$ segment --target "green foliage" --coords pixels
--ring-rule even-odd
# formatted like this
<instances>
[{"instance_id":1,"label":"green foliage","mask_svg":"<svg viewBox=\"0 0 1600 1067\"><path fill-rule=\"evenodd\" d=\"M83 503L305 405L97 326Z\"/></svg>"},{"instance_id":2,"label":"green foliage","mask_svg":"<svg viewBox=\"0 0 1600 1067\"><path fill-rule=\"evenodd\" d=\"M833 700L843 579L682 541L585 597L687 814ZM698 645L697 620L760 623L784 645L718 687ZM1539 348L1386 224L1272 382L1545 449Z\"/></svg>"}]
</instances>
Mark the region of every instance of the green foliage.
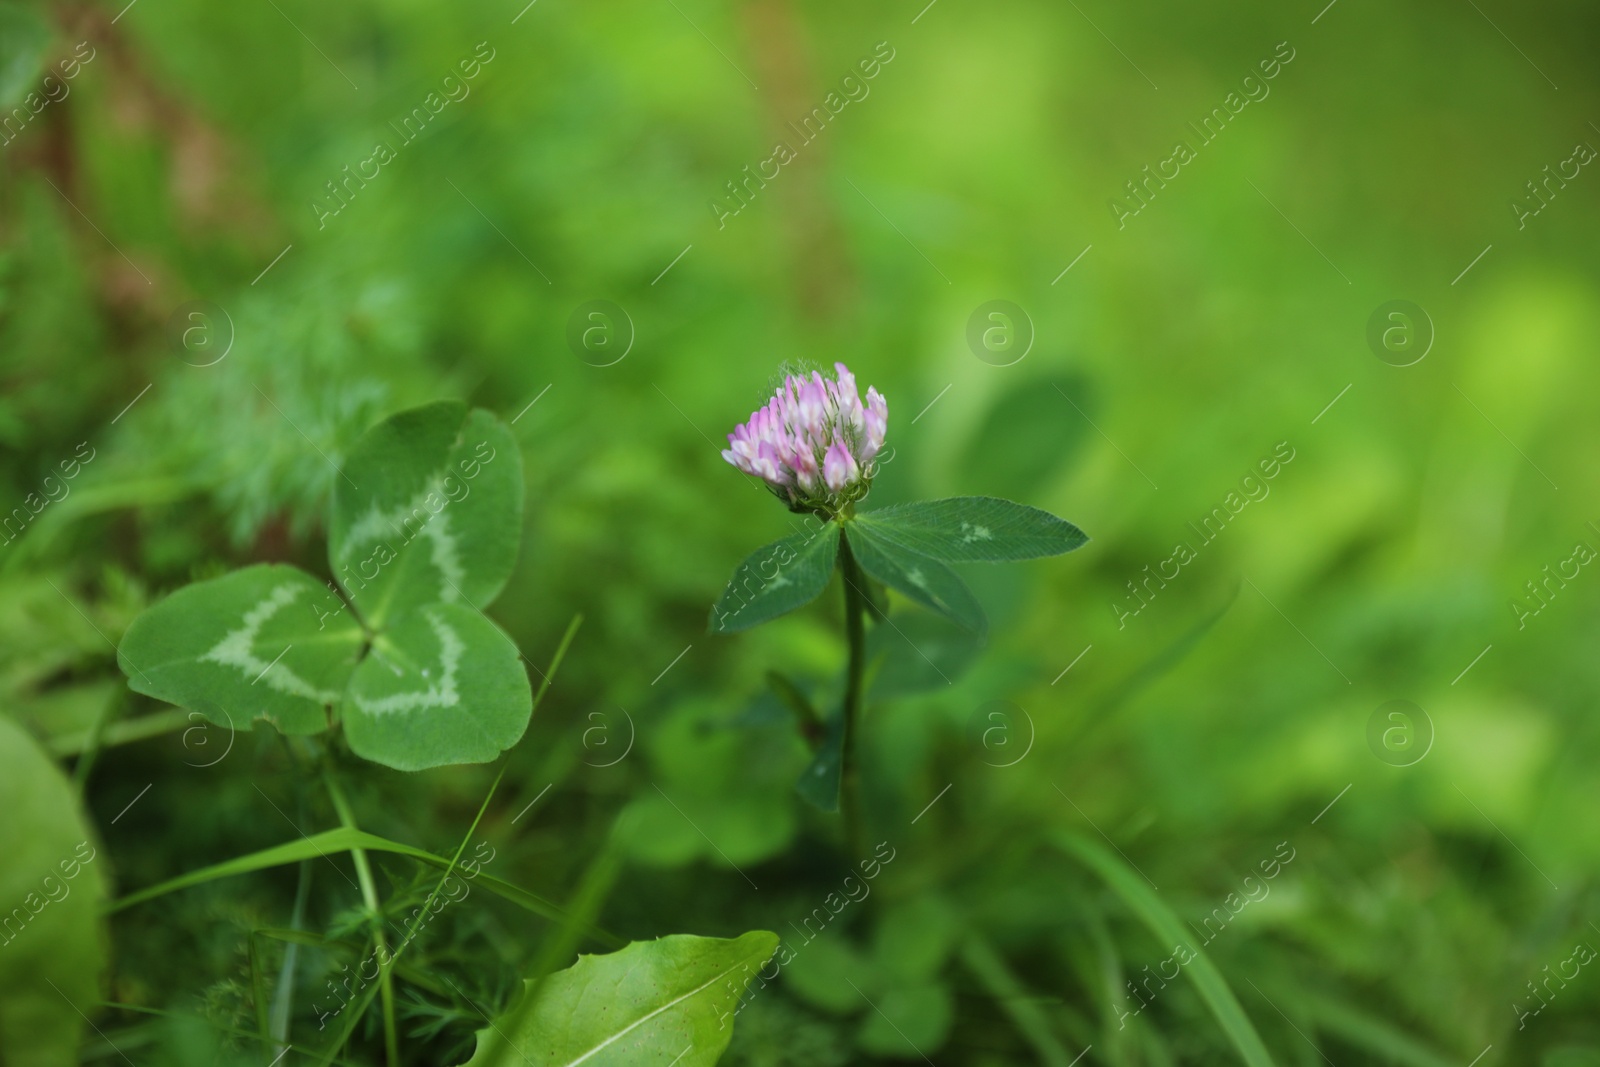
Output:
<instances>
[{"instance_id":1,"label":"green foliage","mask_svg":"<svg viewBox=\"0 0 1600 1067\"><path fill-rule=\"evenodd\" d=\"M1092 868L1126 904L1162 945L1182 949L1180 959L1189 978L1247 1067L1273 1067L1274 1061L1222 974L1200 946L1195 944L1183 922L1149 887L1144 877L1113 856L1101 845L1075 833L1058 834L1059 846Z\"/></svg>"},{"instance_id":2,"label":"green foliage","mask_svg":"<svg viewBox=\"0 0 1600 1067\"><path fill-rule=\"evenodd\" d=\"M886 914L875 926L869 945L858 945L830 931L802 945L784 971L794 992L812 1006L833 1014L858 1017L855 1040L861 1051L897 1059L916 1059L944 1044L954 1019L954 995L944 974L962 927L957 913L939 897L924 895Z\"/></svg>"},{"instance_id":3,"label":"green foliage","mask_svg":"<svg viewBox=\"0 0 1600 1067\"><path fill-rule=\"evenodd\" d=\"M857 520L909 502L980 493L1039 505L1095 535L1070 558L991 567L947 561L988 615L987 641L869 578L857 753L866 840L890 838L901 855L801 956L836 938L865 959L886 916L937 895L1016 981L961 954L939 974L956 999L939 1066L1239 1064L1242 1055L1187 976L1149 996L1139 984L1173 953L1099 873L1054 842L1073 829L1144 871L1184 929L1199 926L1285 837L1301 856L1205 950L1277 1063L1576 1067L1596 1060L1592 964L1519 1029L1537 984L1600 925L1598 581L1563 563L1596 540L1600 215L1593 164L1556 180L1577 141L1595 146L1594 5L1419 4L1052 5L666 5L230 4L24 1L0 12L0 78L16 107L86 39L99 55L0 150L0 632L0 715L22 725L70 777L104 868L132 892L293 843L301 858L152 898L112 914L111 968L83 1062L272 1064L319 1063L384 1063L383 1003L356 1001L319 1030L337 988L431 890L443 870L363 838L379 905L369 910L317 775L331 762L363 829L441 858L469 831L500 854L409 946L394 973L401 1067L458 1063L529 977L570 963L562 931L503 885L570 912L581 885L593 925L633 938L802 926L848 871L843 820L791 788L819 744L843 759L841 586L730 641L706 638L706 609L749 550L795 533L800 522L721 463L722 432L768 396L779 363L842 359L890 400L889 440ZM226 727L132 689L115 661L131 619L175 590L261 565L298 567L331 597L330 511L358 440L380 418L444 396L494 411L517 440L528 512L493 619L519 649L548 648L580 610L585 627L521 741L498 761L401 774L328 743L256 723L266 678ZM729 1061L747 1034L764 1040L741 1064L883 1064L854 1041L872 1011L843 980L844 1015L801 1004L787 965L739 1016ZM1424 307L1438 335L1426 359L1396 368L1367 348L1368 317L1396 297ZM1396 697L1425 709L1437 735L1425 760L1397 768L1368 749L1367 718ZM597 297L623 307L637 336L625 360L600 368L568 347L574 309ZM995 297L1025 310L1033 347L1010 367L975 358L963 327ZM452 73L469 88L372 180L346 176ZM207 368L173 341L173 313L191 299L224 307L235 343ZM1193 531L1282 440L1297 456L1211 541ZM653 833L606 881L588 879L598 846L634 805L654 805ZM832 92L849 102L774 180L762 159ZM793 679L821 726L797 738L791 711L758 702L773 668ZM1299 56L1242 110L1241 78L1281 40ZM1174 179L1162 157L1224 114L1228 128ZM839 80L881 41L897 54L853 101ZM456 65L482 41L499 55L468 83ZM311 200L331 205L330 180L349 202L321 229ZM584 747L598 710L613 724L604 750ZM1172 578L1178 541L1199 550ZM1067 1055L1040 1053L1039 1023ZM62 462L96 455L64 484Z\"/></svg>"},{"instance_id":4,"label":"green foliage","mask_svg":"<svg viewBox=\"0 0 1600 1067\"><path fill-rule=\"evenodd\" d=\"M516 562L523 509L523 483L520 451L508 428L486 410L470 411L462 402L446 401L403 412L377 424L354 445L335 485L329 539L330 567L369 628L382 631L387 621L427 604L464 602L468 607L483 608L501 592Z\"/></svg>"},{"instance_id":5,"label":"green foliage","mask_svg":"<svg viewBox=\"0 0 1600 1067\"><path fill-rule=\"evenodd\" d=\"M626 1067L654 1067L673 1054L684 1067L712 1067L732 1037L734 1013L747 983L777 948L777 935L755 930L732 940L681 935L634 943L613 954L580 957L577 963L539 983L527 982L528 1003L520 1004L508 1019L479 1031L477 1048L469 1067L523 1062L538 1067L567 1067L588 1062Z\"/></svg>"},{"instance_id":6,"label":"green foliage","mask_svg":"<svg viewBox=\"0 0 1600 1067\"><path fill-rule=\"evenodd\" d=\"M262 564L183 588L141 614L131 624L118 650L118 663L135 691L200 712L220 726L243 726L257 718L288 734L320 733L329 727L328 709L339 704L366 641L361 626L336 595L310 575L291 566Z\"/></svg>"},{"instance_id":7,"label":"green foliage","mask_svg":"<svg viewBox=\"0 0 1600 1067\"><path fill-rule=\"evenodd\" d=\"M377 836L348 828L337 828L197 870L119 898L111 910L120 911L170 893L222 879L355 849L398 854L449 871L453 865L434 854ZM559 906L491 875L480 875L484 884L493 892L534 913L549 918L564 918L565 914Z\"/></svg>"},{"instance_id":8,"label":"green foliage","mask_svg":"<svg viewBox=\"0 0 1600 1067\"><path fill-rule=\"evenodd\" d=\"M1083 546L1089 538L1074 525L1039 509L992 497L959 497L899 505L856 515L852 529L868 531L873 540L890 543L902 550L945 562L995 562L1023 560L1058 555Z\"/></svg>"},{"instance_id":9,"label":"green foliage","mask_svg":"<svg viewBox=\"0 0 1600 1067\"><path fill-rule=\"evenodd\" d=\"M944 615L981 638L987 626L983 611L964 582L943 563L1017 561L1061 554L1082 546L1089 539L1076 526L1041 510L991 497L960 497L887 507L840 520L839 527L870 581L859 583L875 619L885 610L875 602L872 586L879 582ZM732 634L771 620L813 601L825 588L837 557L838 543L832 522L819 525L763 547L742 562L711 611L711 632Z\"/></svg>"},{"instance_id":10,"label":"green foliage","mask_svg":"<svg viewBox=\"0 0 1600 1067\"><path fill-rule=\"evenodd\" d=\"M823 592L832 574L839 544L839 532L832 523L825 523L782 539L759 549L742 562L712 609L710 627L712 633L732 633L742 631L804 606Z\"/></svg>"},{"instance_id":11,"label":"green foliage","mask_svg":"<svg viewBox=\"0 0 1600 1067\"><path fill-rule=\"evenodd\" d=\"M492 760L520 740L532 711L532 692L515 643L480 610L503 586L515 560L521 519L522 487L519 454L508 430L489 413L443 402L391 416L357 442L342 476L353 489L336 493L329 556L354 610L309 575L290 566L256 566L182 589L134 620L119 649L119 663L135 690L194 710L228 728L260 718L287 734L313 734L328 728L337 709L354 752L400 771Z\"/></svg>"},{"instance_id":12,"label":"green foliage","mask_svg":"<svg viewBox=\"0 0 1600 1067\"><path fill-rule=\"evenodd\" d=\"M44 752L17 725L0 716L0 834L0 910L0 1061L18 1067L50 1067L75 1061L87 1013L99 999L107 953L105 924L100 913L109 883L92 834L67 781Z\"/></svg>"},{"instance_id":13,"label":"green foliage","mask_svg":"<svg viewBox=\"0 0 1600 1067\"><path fill-rule=\"evenodd\" d=\"M848 725L843 710L828 715L822 735L818 740L813 758L797 780L796 789L800 796L819 810L826 813L838 812L844 767L844 752Z\"/></svg>"},{"instance_id":14,"label":"green foliage","mask_svg":"<svg viewBox=\"0 0 1600 1067\"><path fill-rule=\"evenodd\" d=\"M699 859L718 867L742 867L771 859L791 846L799 827L789 784L794 780L802 749L789 722L773 714L767 702L759 702L735 717L720 711L714 701L687 700L640 729L638 743L649 761L651 783L625 806L618 825L633 859L650 867L678 867ZM731 794L741 797L739 805L725 803Z\"/></svg>"},{"instance_id":15,"label":"green foliage","mask_svg":"<svg viewBox=\"0 0 1600 1067\"><path fill-rule=\"evenodd\" d=\"M875 527L858 523L848 525L846 533L854 556L868 576L924 606L945 616L962 628L982 637L987 631L987 620L981 606L966 584L949 567L935 559L905 548L900 544L881 536Z\"/></svg>"},{"instance_id":16,"label":"green foliage","mask_svg":"<svg viewBox=\"0 0 1600 1067\"><path fill-rule=\"evenodd\" d=\"M525 731L532 708L531 688L518 651L504 632L478 610L445 602L417 608L374 638L371 649L352 677L343 707L342 721L352 750L363 757L404 771L454 763L490 762L517 742Z\"/></svg>"}]
</instances>

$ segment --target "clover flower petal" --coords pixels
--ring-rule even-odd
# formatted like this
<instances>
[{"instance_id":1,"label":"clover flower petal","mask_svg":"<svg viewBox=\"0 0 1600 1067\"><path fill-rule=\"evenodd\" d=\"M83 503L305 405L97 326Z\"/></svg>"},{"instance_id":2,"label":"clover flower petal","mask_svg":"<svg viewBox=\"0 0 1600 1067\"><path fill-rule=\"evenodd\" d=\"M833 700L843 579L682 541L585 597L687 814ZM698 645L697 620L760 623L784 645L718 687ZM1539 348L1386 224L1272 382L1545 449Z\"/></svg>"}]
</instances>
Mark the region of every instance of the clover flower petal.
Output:
<instances>
[{"instance_id":1,"label":"clover flower petal","mask_svg":"<svg viewBox=\"0 0 1600 1067\"><path fill-rule=\"evenodd\" d=\"M842 363L834 363L835 377L826 380L820 372L788 376L769 401L727 436L729 447L721 452L724 460L745 473L759 477L794 510L835 514L864 496L876 471L875 461L887 434L887 400L871 386L864 405L853 373Z\"/></svg>"}]
</instances>

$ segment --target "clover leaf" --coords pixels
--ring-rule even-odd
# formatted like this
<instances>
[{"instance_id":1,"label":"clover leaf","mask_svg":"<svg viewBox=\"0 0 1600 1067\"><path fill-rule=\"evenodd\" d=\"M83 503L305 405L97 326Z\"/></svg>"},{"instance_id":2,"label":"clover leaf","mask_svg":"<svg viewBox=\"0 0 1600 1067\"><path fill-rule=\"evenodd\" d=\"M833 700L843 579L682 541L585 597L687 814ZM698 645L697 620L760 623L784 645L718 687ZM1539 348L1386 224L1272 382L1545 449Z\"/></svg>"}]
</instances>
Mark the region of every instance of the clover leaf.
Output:
<instances>
[{"instance_id":1,"label":"clover leaf","mask_svg":"<svg viewBox=\"0 0 1600 1067\"><path fill-rule=\"evenodd\" d=\"M469 412L463 403L448 400L402 412L378 424L356 442L335 486L329 537L329 562L336 579L369 627L380 630L388 620L424 604L461 602L481 608L497 596L514 568L520 536L523 490L520 456L509 428L485 410Z\"/></svg>"},{"instance_id":2,"label":"clover leaf","mask_svg":"<svg viewBox=\"0 0 1600 1067\"><path fill-rule=\"evenodd\" d=\"M489 412L445 401L399 413L373 427L353 445L334 494L329 561L348 601L326 583L291 565L260 564L180 589L133 620L119 648L119 663L135 691L198 711L221 726L237 727L261 719L285 734L314 734L341 722L355 753L402 771L491 760L520 740L531 714L531 689L514 642L480 610L504 587L516 560L523 496L520 454L508 428Z\"/></svg>"},{"instance_id":3,"label":"clover leaf","mask_svg":"<svg viewBox=\"0 0 1600 1067\"><path fill-rule=\"evenodd\" d=\"M751 628L809 603L824 591L832 575L839 546L839 532L830 524L824 524L818 529L795 534L760 548L740 564L712 611L710 628L713 633L732 633Z\"/></svg>"}]
</instances>

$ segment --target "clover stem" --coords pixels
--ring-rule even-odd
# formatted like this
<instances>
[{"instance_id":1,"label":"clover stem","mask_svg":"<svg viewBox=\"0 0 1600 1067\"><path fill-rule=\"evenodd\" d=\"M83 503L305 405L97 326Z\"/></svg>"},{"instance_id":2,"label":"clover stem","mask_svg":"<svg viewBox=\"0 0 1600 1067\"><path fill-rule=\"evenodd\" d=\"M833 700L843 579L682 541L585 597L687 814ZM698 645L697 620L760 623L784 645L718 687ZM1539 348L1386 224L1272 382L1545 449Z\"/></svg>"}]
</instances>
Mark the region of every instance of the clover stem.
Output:
<instances>
[{"instance_id":1,"label":"clover stem","mask_svg":"<svg viewBox=\"0 0 1600 1067\"><path fill-rule=\"evenodd\" d=\"M863 698L863 684L866 655L864 621L866 606L866 579L851 552L848 540L840 530L839 564L845 587L845 609L849 656L843 709L844 723L841 775L841 803L848 848L852 863L864 857L864 827L861 803L858 739Z\"/></svg>"},{"instance_id":2,"label":"clover stem","mask_svg":"<svg viewBox=\"0 0 1600 1067\"><path fill-rule=\"evenodd\" d=\"M366 851L359 848L351 848L351 854L363 900L374 921L374 941L381 965L391 958L382 924L384 920L379 906L374 882ZM392 979L388 967L380 965L379 973L384 1029L386 1060L388 1067L399 1067L399 1053ZM360 830L334 773L325 766L323 778L342 826L354 831Z\"/></svg>"}]
</instances>

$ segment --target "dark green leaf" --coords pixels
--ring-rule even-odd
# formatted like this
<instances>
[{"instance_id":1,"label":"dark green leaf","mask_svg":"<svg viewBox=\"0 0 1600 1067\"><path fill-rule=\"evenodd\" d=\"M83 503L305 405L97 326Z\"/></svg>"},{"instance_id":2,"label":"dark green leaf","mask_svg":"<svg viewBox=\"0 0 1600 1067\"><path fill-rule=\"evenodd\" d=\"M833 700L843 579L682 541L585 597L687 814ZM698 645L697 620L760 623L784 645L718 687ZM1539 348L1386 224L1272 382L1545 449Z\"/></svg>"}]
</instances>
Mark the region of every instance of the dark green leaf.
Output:
<instances>
[{"instance_id":1,"label":"dark green leaf","mask_svg":"<svg viewBox=\"0 0 1600 1067\"><path fill-rule=\"evenodd\" d=\"M509 428L486 410L471 411L461 402L447 400L402 412L374 426L355 443L335 485L329 543L331 570L365 620L375 628L421 604L462 602L482 610L501 591L514 566L520 541L523 495L521 455Z\"/></svg>"},{"instance_id":2,"label":"dark green leaf","mask_svg":"<svg viewBox=\"0 0 1600 1067\"><path fill-rule=\"evenodd\" d=\"M948 617L963 628L981 636L986 632L987 623L981 607L967 586L951 569L940 562L880 536L876 526L863 523L859 518L847 524L847 537L854 557L866 574L923 605Z\"/></svg>"},{"instance_id":3,"label":"dark green leaf","mask_svg":"<svg viewBox=\"0 0 1600 1067\"><path fill-rule=\"evenodd\" d=\"M511 639L480 612L458 604L433 604L406 615L378 637L351 680L342 716L351 749L365 758L402 770L419 770L442 765L489 762L516 743L524 733L532 710L532 691L520 655Z\"/></svg>"},{"instance_id":4,"label":"dark green leaf","mask_svg":"<svg viewBox=\"0 0 1600 1067\"><path fill-rule=\"evenodd\" d=\"M810 763L796 782L796 789L802 798L823 812L832 813L839 811L845 729L843 710L834 712L827 722L827 730Z\"/></svg>"},{"instance_id":5,"label":"dark green leaf","mask_svg":"<svg viewBox=\"0 0 1600 1067\"><path fill-rule=\"evenodd\" d=\"M100 973L106 962L106 932L98 914L106 893L104 869L75 796L66 778L22 728L0 715L0 856L0 905L9 908L0 925L0 1062L11 1065L77 1064L77 1051L85 1021L100 997Z\"/></svg>"},{"instance_id":6,"label":"dark green leaf","mask_svg":"<svg viewBox=\"0 0 1600 1067\"><path fill-rule=\"evenodd\" d=\"M732 1037L734 1017L746 985L778 947L777 935L755 930L732 940L680 935L633 943L616 953L579 957L577 963L544 979L531 1006L516 1005L506 1018L478 1032L478 1048L466 1067L493 1067L496 1063L532 1067L663 1067L713 1067Z\"/></svg>"},{"instance_id":7,"label":"dark green leaf","mask_svg":"<svg viewBox=\"0 0 1600 1067\"><path fill-rule=\"evenodd\" d=\"M139 615L129 627L118 650L118 662L134 690L200 712L220 725L243 728L253 719L264 719L285 734L308 734L327 729L328 707L338 705L365 638L359 623L338 596L312 576L291 566L262 564L182 588Z\"/></svg>"},{"instance_id":8,"label":"dark green leaf","mask_svg":"<svg viewBox=\"0 0 1600 1067\"><path fill-rule=\"evenodd\" d=\"M945 562L1004 562L1058 555L1082 546L1089 538L1073 524L1041 510L994 497L957 497L898 505L859 515L853 521L882 539L907 550Z\"/></svg>"},{"instance_id":9,"label":"dark green leaf","mask_svg":"<svg viewBox=\"0 0 1600 1067\"><path fill-rule=\"evenodd\" d=\"M764 546L741 563L711 612L709 631L722 634L743 631L807 604L823 592L832 573L838 548L838 530L831 522L817 529L801 532Z\"/></svg>"}]
</instances>

